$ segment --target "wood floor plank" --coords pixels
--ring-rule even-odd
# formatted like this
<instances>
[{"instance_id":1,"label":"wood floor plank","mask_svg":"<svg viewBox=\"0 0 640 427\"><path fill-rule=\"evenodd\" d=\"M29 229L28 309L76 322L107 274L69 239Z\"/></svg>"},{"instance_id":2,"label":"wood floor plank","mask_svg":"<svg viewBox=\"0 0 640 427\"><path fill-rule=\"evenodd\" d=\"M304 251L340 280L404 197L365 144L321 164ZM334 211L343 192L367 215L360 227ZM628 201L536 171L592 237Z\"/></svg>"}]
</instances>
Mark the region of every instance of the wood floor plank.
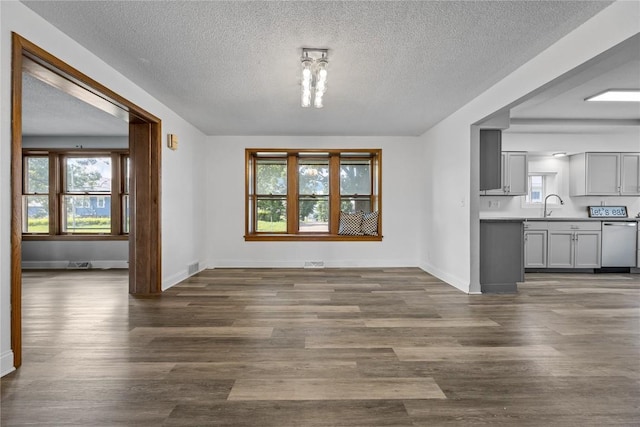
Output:
<instances>
[{"instance_id":1,"label":"wood floor plank","mask_svg":"<svg viewBox=\"0 0 640 427\"><path fill-rule=\"evenodd\" d=\"M237 401L254 400L285 400L289 401L304 400L368 400L409 399L446 399L445 395L432 378L395 378L339 379L315 378L313 379L286 379L274 380L252 379L240 379L236 381L227 400Z\"/></svg>"},{"instance_id":2,"label":"wood floor plank","mask_svg":"<svg viewBox=\"0 0 640 427\"><path fill-rule=\"evenodd\" d=\"M500 325L494 321L489 319L427 319L388 318L384 319L367 319L363 321L367 327L382 328L444 328L467 327L480 327L495 326L499 327Z\"/></svg>"},{"instance_id":3,"label":"wood floor plank","mask_svg":"<svg viewBox=\"0 0 640 427\"><path fill-rule=\"evenodd\" d=\"M166 336L195 337L235 337L258 338L269 338L273 332L273 328L269 327L239 327L235 326L221 327L193 327L136 327L131 332L131 336L158 337Z\"/></svg>"},{"instance_id":4,"label":"wood floor plank","mask_svg":"<svg viewBox=\"0 0 640 427\"><path fill-rule=\"evenodd\" d=\"M400 427L481 425L502 426L631 426L640 424L640 298L640 274L529 273L515 295L467 295L416 268L288 269L207 269L153 298L129 297L127 271L25 271L23 277L23 367L0 380L1 425L12 426L274 426Z\"/></svg>"},{"instance_id":5,"label":"wood floor plank","mask_svg":"<svg viewBox=\"0 0 640 427\"><path fill-rule=\"evenodd\" d=\"M484 359L503 360L513 360L537 358L552 357L564 357L562 353L550 346L540 345L528 345L530 346L492 347L464 347L460 346L456 347L394 347L393 349L400 361L429 361L452 360L480 360Z\"/></svg>"}]
</instances>

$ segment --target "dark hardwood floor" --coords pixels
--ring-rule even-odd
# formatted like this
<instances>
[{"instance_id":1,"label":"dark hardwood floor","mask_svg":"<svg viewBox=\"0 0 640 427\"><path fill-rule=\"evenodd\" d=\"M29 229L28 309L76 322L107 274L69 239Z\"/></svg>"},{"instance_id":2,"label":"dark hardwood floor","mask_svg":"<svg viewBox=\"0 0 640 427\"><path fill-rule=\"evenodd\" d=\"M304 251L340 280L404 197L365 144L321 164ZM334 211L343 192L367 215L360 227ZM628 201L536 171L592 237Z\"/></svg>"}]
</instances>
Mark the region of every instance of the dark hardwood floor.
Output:
<instances>
[{"instance_id":1,"label":"dark hardwood floor","mask_svg":"<svg viewBox=\"0 0 640 427\"><path fill-rule=\"evenodd\" d=\"M129 297L126 271L24 272L24 366L1 379L1 426L327 426L640 426L640 275L528 274L517 295L466 295L416 268L400 269L332 269L310 270L268 269L221 269L204 271L155 298Z\"/></svg>"}]
</instances>

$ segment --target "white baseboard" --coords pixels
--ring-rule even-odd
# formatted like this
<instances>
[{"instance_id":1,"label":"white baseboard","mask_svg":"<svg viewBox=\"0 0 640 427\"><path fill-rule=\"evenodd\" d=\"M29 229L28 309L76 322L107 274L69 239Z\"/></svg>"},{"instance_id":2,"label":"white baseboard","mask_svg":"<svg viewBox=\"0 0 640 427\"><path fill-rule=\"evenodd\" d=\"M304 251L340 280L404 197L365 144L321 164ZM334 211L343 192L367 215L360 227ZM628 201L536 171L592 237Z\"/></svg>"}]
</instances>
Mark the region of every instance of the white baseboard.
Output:
<instances>
[{"instance_id":1,"label":"white baseboard","mask_svg":"<svg viewBox=\"0 0 640 427\"><path fill-rule=\"evenodd\" d=\"M384 260L384 262L379 262L367 260L357 259L325 260L314 259L310 261L324 261L324 268L404 268L417 267L415 262L409 262L403 259L399 260ZM207 268L292 268L290 269L304 268L306 260L278 261L258 261L236 260L217 260L214 262L210 262Z\"/></svg>"},{"instance_id":2,"label":"white baseboard","mask_svg":"<svg viewBox=\"0 0 640 427\"><path fill-rule=\"evenodd\" d=\"M420 263L419 268L428 273L436 277L441 280L465 293L469 294L470 286L468 282L458 277L452 275L448 273L444 272L433 266L427 263Z\"/></svg>"},{"instance_id":3,"label":"white baseboard","mask_svg":"<svg viewBox=\"0 0 640 427\"><path fill-rule=\"evenodd\" d=\"M206 269L201 267L197 272L193 273L191 276L188 274L188 270L183 270L166 278L162 282L162 290L164 291L174 286L192 276Z\"/></svg>"},{"instance_id":4,"label":"white baseboard","mask_svg":"<svg viewBox=\"0 0 640 427\"><path fill-rule=\"evenodd\" d=\"M14 353L10 350L5 352L0 355L0 377L9 374L15 370L14 363Z\"/></svg>"},{"instance_id":5,"label":"white baseboard","mask_svg":"<svg viewBox=\"0 0 640 427\"><path fill-rule=\"evenodd\" d=\"M95 261L90 261L92 269L129 269L129 262L125 260L97 260Z\"/></svg>"}]
</instances>

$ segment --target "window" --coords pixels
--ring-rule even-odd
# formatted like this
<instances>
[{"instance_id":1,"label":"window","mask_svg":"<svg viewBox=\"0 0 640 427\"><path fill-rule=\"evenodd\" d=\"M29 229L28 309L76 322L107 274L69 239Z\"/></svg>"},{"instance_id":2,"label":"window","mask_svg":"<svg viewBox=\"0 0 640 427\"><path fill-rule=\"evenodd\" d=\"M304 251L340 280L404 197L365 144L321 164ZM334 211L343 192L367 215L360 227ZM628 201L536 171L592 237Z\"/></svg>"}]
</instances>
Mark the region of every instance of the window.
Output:
<instances>
[{"instance_id":1,"label":"window","mask_svg":"<svg viewBox=\"0 0 640 427\"><path fill-rule=\"evenodd\" d=\"M49 225L50 221L49 210L49 156L32 156L24 158L23 203L23 231L27 233L49 233Z\"/></svg>"},{"instance_id":2,"label":"window","mask_svg":"<svg viewBox=\"0 0 640 427\"><path fill-rule=\"evenodd\" d=\"M545 196L545 175L529 175L528 180L528 193L526 199L527 203L535 204L542 203Z\"/></svg>"},{"instance_id":3,"label":"window","mask_svg":"<svg viewBox=\"0 0 640 427\"><path fill-rule=\"evenodd\" d=\"M128 234L128 154L124 152L102 152L40 151L24 150L23 155L24 162L23 195L23 233L25 237L33 237L44 238L54 236L118 236Z\"/></svg>"},{"instance_id":4,"label":"window","mask_svg":"<svg viewBox=\"0 0 640 427\"><path fill-rule=\"evenodd\" d=\"M548 172L537 172L535 173L530 173L528 177L528 192L525 198L525 203L531 205L539 205L544 203L544 200L547 194L554 193L556 192L556 173Z\"/></svg>"},{"instance_id":5,"label":"window","mask_svg":"<svg viewBox=\"0 0 640 427\"><path fill-rule=\"evenodd\" d=\"M380 226L381 150L280 150L246 149L246 240L381 240ZM365 213L378 212L378 225L376 235L339 235L340 211L347 213Z\"/></svg>"}]
</instances>

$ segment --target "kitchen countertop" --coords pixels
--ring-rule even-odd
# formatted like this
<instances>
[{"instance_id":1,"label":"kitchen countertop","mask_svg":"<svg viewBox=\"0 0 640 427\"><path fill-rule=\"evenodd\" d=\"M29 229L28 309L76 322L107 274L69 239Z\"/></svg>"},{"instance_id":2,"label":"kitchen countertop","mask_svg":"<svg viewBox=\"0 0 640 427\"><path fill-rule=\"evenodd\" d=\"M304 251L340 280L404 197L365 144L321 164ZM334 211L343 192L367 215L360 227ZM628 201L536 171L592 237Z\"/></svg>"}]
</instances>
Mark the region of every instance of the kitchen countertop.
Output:
<instances>
[{"instance_id":1,"label":"kitchen countertop","mask_svg":"<svg viewBox=\"0 0 640 427\"><path fill-rule=\"evenodd\" d=\"M632 217L634 218L600 218L578 217L548 217L544 218L540 217L492 217L480 218L481 221L501 222L499 221L508 222L516 221L529 222L538 221L557 222L596 221L604 221L609 222L614 221L625 222L640 222L640 218Z\"/></svg>"}]
</instances>

